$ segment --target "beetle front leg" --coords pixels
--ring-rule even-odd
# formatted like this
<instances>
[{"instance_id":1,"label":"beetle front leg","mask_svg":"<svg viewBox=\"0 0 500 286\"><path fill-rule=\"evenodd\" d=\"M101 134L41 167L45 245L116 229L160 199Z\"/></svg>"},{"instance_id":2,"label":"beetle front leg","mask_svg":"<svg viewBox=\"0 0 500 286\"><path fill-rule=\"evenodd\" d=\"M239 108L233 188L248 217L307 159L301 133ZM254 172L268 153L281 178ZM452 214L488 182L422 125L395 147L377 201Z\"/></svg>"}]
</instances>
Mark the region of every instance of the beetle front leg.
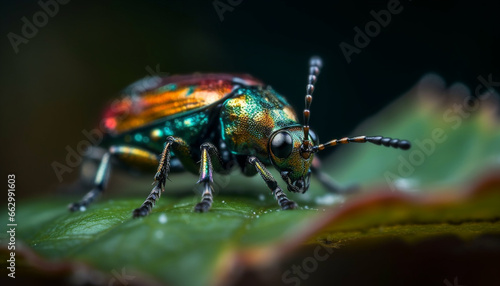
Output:
<instances>
[{"instance_id":1,"label":"beetle front leg","mask_svg":"<svg viewBox=\"0 0 500 286\"><path fill-rule=\"evenodd\" d=\"M326 173L321 170L321 165L319 160L316 156L313 160L313 164L310 168L312 173L326 190L334 194L346 194L355 193L359 186L355 185L346 187L341 186L337 183Z\"/></svg>"},{"instance_id":2,"label":"beetle front leg","mask_svg":"<svg viewBox=\"0 0 500 286\"><path fill-rule=\"evenodd\" d=\"M94 186L91 191L90 191L78 202L73 203L68 206L69 210L73 212L74 211L84 211L88 205L96 199L98 195L102 193L107 184L109 176L110 162L110 158L111 154L108 150L101 159L96 176L94 180Z\"/></svg>"},{"instance_id":3,"label":"beetle front leg","mask_svg":"<svg viewBox=\"0 0 500 286\"><path fill-rule=\"evenodd\" d=\"M255 157L249 157L248 161L251 165L255 166L256 170L258 171L270 190L271 190L273 195L278 202L280 206L283 210L294 209L298 207L296 203L288 199L285 193L281 189L272 175L262 163Z\"/></svg>"}]
</instances>

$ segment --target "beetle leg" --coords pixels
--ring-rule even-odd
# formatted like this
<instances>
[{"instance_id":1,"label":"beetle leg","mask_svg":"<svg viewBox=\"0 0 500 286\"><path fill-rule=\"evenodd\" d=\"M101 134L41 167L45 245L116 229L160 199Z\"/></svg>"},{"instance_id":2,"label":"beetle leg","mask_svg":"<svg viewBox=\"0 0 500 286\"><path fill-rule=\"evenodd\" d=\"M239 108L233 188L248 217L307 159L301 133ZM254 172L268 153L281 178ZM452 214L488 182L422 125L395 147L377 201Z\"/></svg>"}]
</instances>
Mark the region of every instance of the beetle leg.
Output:
<instances>
[{"instance_id":1,"label":"beetle leg","mask_svg":"<svg viewBox=\"0 0 500 286\"><path fill-rule=\"evenodd\" d=\"M111 156L116 157L122 160L127 160L136 164L141 164L146 165L157 164L158 160L157 155L146 150L131 146L123 145L112 145L102 157L94 179L94 188L89 192L78 202L69 205L70 211L84 210L91 203L103 192L107 184L111 163ZM92 157L92 151L89 157Z\"/></svg>"},{"instance_id":2,"label":"beetle leg","mask_svg":"<svg viewBox=\"0 0 500 286\"><path fill-rule=\"evenodd\" d=\"M155 204L157 199L161 196L161 194L164 190L165 182L168 176L169 171L170 157L170 150L172 146L173 142L169 137L166 142L163 152L162 151L160 162L158 167L157 172L154 177L154 181L156 184L142 205L138 208L133 211L133 217L140 217L148 215L152 208Z\"/></svg>"},{"instance_id":3,"label":"beetle leg","mask_svg":"<svg viewBox=\"0 0 500 286\"><path fill-rule=\"evenodd\" d=\"M213 182L213 170L219 171L223 170L223 164L216 147L210 143L205 143L200 146L201 152L200 177L197 183L203 184L204 188L201 202L196 205L194 209L197 212L207 212L211 207L213 200L213 189L211 185Z\"/></svg>"},{"instance_id":4,"label":"beetle leg","mask_svg":"<svg viewBox=\"0 0 500 286\"><path fill-rule=\"evenodd\" d=\"M93 189L86 194L79 202L72 203L68 207L70 211L84 211L89 204L94 201L97 196L102 193L107 183L109 177L110 163L110 156L111 156L110 152L106 152L101 159L96 176L94 180L94 185Z\"/></svg>"},{"instance_id":5,"label":"beetle leg","mask_svg":"<svg viewBox=\"0 0 500 286\"><path fill-rule=\"evenodd\" d=\"M262 163L254 156L249 157L248 162L256 168L257 172L259 172L263 179L264 180L282 209L284 210L297 208L298 206L296 203L288 199L285 193L281 189L272 175Z\"/></svg>"},{"instance_id":6,"label":"beetle leg","mask_svg":"<svg viewBox=\"0 0 500 286\"><path fill-rule=\"evenodd\" d=\"M324 188L328 190L329 192L337 194L343 193L342 189L344 189L334 181L331 177L324 172L315 167L311 166L311 170L312 172Z\"/></svg>"},{"instance_id":7,"label":"beetle leg","mask_svg":"<svg viewBox=\"0 0 500 286\"><path fill-rule=\"evenodd\" d=\"M341 186L337 183L326 173L320 170L320 162L319 160L316 156L313 160L313 163L310 168L311 171L325 189L332 193L337 194L343 194L352 193L356 191L357 190L357 186L353 186L343 187Z\"/></svg>"},{"instance_id":8,"label":"beetle leg","mask_svg":"<svg viewBox=\"0 0 500 286\"><path fill-rule=\"evenodd\" d=\"M169 136L166 140L165 146L161 155L157 171L154 177L154 182L156 184L142 205L133 211L133 217L142 217L148 215L165 188L165 183L170 170L171 149L173 149L185 168L192 171L196 167L196 163L191 159L189 145L179 137Z\"/></svg>"}]
</instances>

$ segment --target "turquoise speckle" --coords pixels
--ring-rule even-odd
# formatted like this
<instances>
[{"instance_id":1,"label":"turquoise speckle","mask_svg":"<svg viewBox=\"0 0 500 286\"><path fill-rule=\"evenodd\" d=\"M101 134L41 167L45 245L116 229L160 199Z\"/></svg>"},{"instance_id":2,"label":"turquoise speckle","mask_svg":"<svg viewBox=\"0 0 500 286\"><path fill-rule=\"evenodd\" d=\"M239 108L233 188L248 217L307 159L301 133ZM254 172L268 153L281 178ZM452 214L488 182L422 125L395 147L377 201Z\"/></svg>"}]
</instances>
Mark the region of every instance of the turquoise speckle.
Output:
<instances>
[{"instance_id":1,"label":"turquoise speckle","mask_svg":"<svg viewBox=\"0 0 500 286\"><path fill-rule=\"evenodd\" d=\"M187 92L186 93L185 97L186 95L186 97L192 95L190 94L194 94L193 93L195 89L195 88L194 86L190 86Z\"/></svg>"},{"instance_id":2,"label":"turquoise speckle","mask_svg":"<svg viewBox=\"0 0 500 286\"><path fill-rule=\"evenodd\" d=\"M134 140L138 142L142 141L143 136L139 133L136 133L134 136Z\"/></svg>"},{"instance_id":3,"label":"turquoise speckle","mask_svg":"<svg viewBox=\"0 0 500 286\"><path fill-rule=\"evenodd\" d=\"M177 86L178 85L170 83L172 84L168 84L159 88L158 87L158 91L162 92L167 91L173 91L177 89Z\"/></svg>"},{"instance_id":4,"label":"turquoise speckle","mask_svg":"<svg viewBox=\"0 0 500 286\"><path fill-rule=\"evenodd\" d=\"M223 141L226 141L225 132L225 126L224 121L222 117L219 118L219 119L221 126L221 136Z\"/></svg>"},{"instance_id":5,"label":"turquoise speckle","mask_svg":"<svg viewBox=\"0 0 500 286\"><path fill-rule=\"evenodd\" d=\"M194 125L194 121L193 118L188 118L184 120L184 124L186 127L190 127Z\"/></svg>"},{"instance_id":6,"label":"turquoise speckle","mask_svg":"<svg viewBox=\"0 0 500 286\"><path fill-rule=\"evenodd\" d=\"M171 127L167 126L165 126L163 130L164 130L165 136L170 136L174 135L174 133Z\"/></svg>"}]
</instances>

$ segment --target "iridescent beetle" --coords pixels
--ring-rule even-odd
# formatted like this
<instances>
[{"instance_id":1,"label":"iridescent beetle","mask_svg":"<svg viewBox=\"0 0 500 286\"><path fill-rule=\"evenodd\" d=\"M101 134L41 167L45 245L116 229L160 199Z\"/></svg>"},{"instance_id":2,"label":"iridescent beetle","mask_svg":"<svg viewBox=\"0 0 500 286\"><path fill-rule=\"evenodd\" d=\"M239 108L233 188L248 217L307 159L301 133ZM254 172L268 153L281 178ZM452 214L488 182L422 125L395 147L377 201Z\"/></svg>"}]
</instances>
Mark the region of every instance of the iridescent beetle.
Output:
<instances>
[{"instance_id":1,"label":"iridescent beetle","mask_svg":"<svg viewBox=\"0 0 500 286\"><path fill-rule=\"evenodd\" d=\"M107 109L104 115L105 135L100 147L106 150L99 164L94 182L94 188L80 201L69 206L70 210L83 210L104 190L107 180L112 156L117 158L122 164L137 165L143 164L158 166L154 179L154 187L142 205L133 211L134 218L148 215L164 190L166 180L170 172L187 171L199 175L198 183L203 185L202 199L193 209L198 212L207 212L213 203L213 172L227 174L237 165L246 176L260 174L282 209L294 209L298 205L287 197L266 167L272 165L279 171L290 192L305 193L309 187L311 173L315 175L324 187L333 192L341 192L340 188L324 173L319 170L315 161L314 154L328 147L340 144L367 142L406 150L410 148L409 141L377 136L360 136L349 138L335 139L320 145L316 136L309 128L310 109L314 88L322 63L320 57L311 58L305 99L304 124L299 124L296 113L284 98L270 87L249 75L211 74L197 74L185 76L151 77L139 81L126 88L124 97Z\"/></svg>"}]
</instances>

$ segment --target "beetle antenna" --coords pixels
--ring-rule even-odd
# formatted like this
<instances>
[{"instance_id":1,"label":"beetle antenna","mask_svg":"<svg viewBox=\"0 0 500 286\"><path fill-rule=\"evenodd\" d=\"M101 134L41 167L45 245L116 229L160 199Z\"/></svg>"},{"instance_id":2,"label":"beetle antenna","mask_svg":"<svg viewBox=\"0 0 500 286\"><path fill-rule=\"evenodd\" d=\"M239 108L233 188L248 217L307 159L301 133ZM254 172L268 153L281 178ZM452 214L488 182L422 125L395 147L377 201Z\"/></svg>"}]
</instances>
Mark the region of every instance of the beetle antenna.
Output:
<instances>
[{"instance_id":1,"label":"beetle antenna","mask_svg":"<svg viewBox=\"0 0 500 286\"><path fill-rule=\"evenodd\" d=\"M406 140L395 139L387 137L377 136L358 136L356 137L346 137L339 139L334 139L323 144L320 144L311 148L311 152L314 153L321 151L328 147L335 146L339 144L358 143L367 143L365 142L372 143L378 145L383 145L387 147L400 148L398 149L407 150L411 147L411 143Z\"/></svg>"},{"instance_id":2,"label":"beetle antenna","mask_svg":"<svg viewBox=\"0 0 500 286\"><path fill-rule=\"evenodd\" d=\"M310 108L312 101L312 95L314 91L314 87L322 65L322 61L320 57L315 56L310 59L309 64L309 68L308 83L306 88L305 105L304 112L303 110L304 123L303 127L304 137L301 147L301 156L308 159L312 151L311 144L309 137L309 132Z\"/></svg>"}]
</instances>

